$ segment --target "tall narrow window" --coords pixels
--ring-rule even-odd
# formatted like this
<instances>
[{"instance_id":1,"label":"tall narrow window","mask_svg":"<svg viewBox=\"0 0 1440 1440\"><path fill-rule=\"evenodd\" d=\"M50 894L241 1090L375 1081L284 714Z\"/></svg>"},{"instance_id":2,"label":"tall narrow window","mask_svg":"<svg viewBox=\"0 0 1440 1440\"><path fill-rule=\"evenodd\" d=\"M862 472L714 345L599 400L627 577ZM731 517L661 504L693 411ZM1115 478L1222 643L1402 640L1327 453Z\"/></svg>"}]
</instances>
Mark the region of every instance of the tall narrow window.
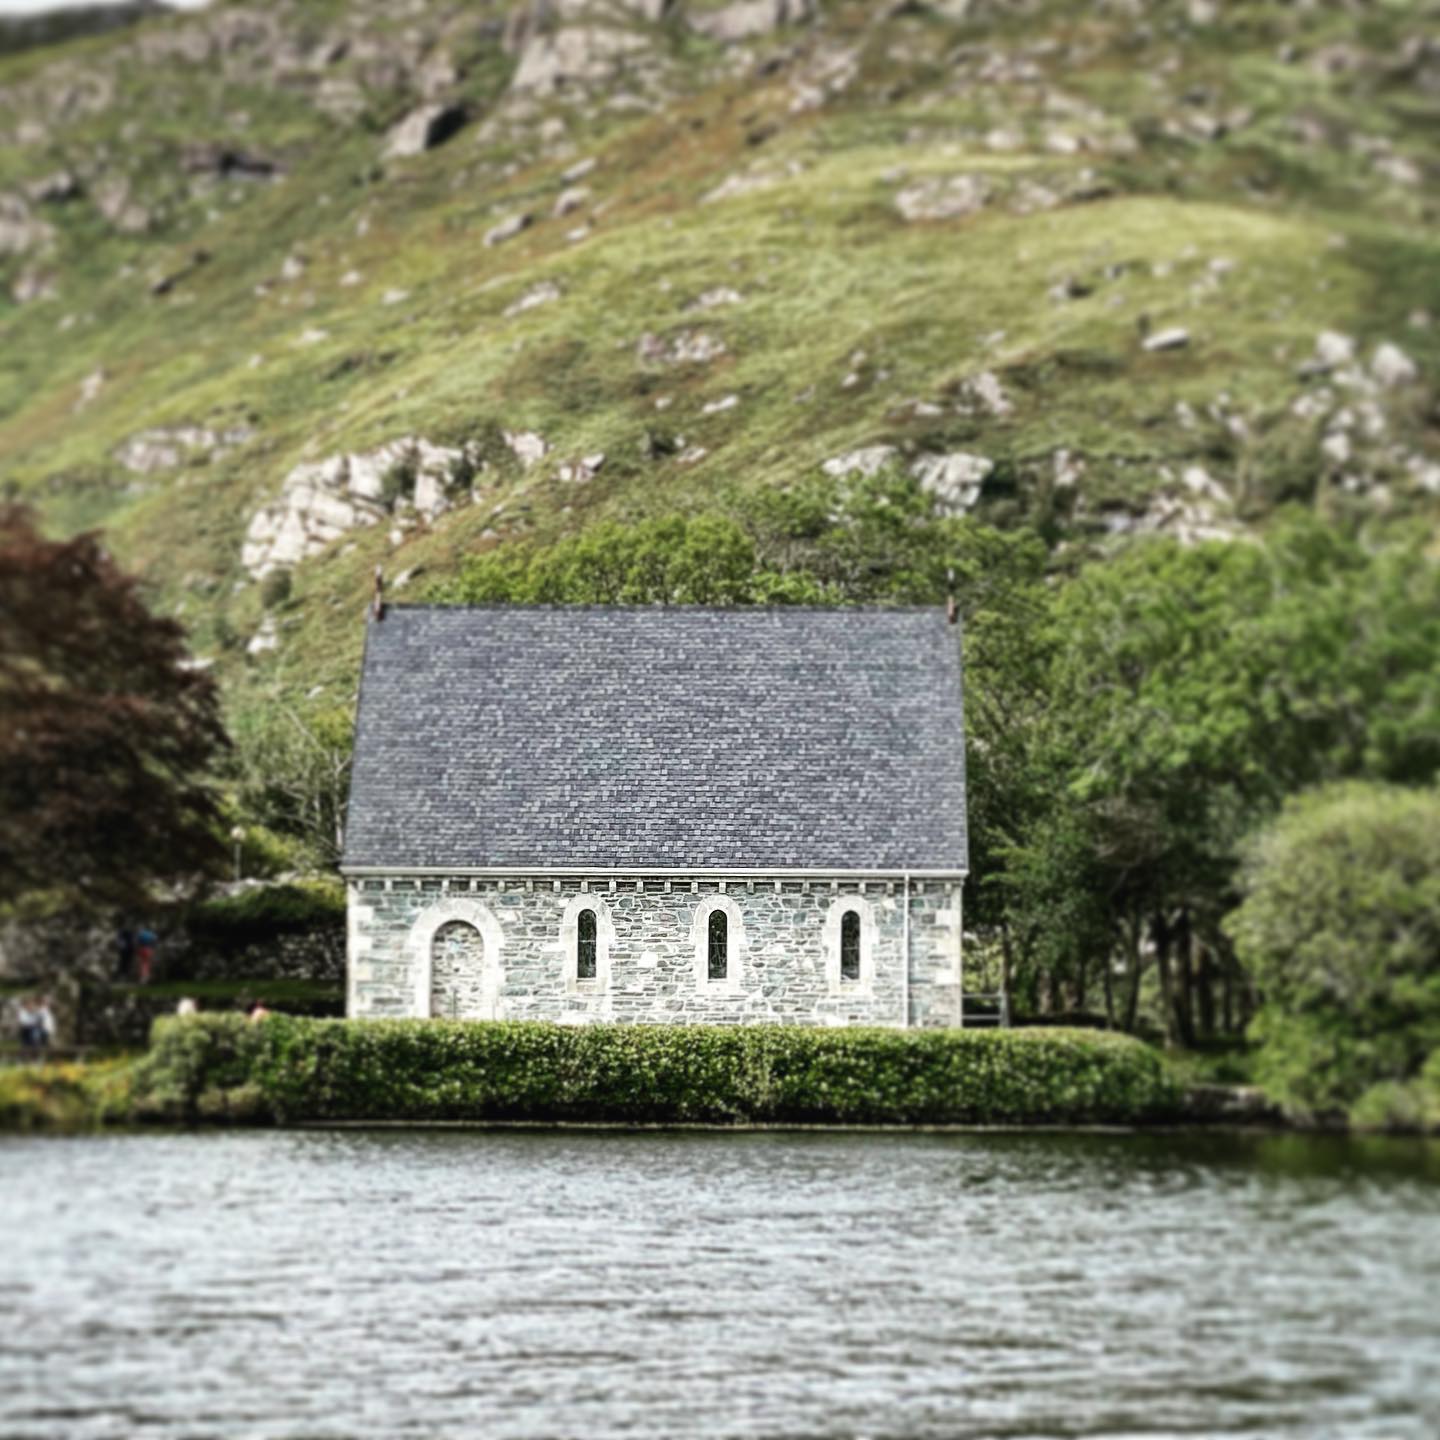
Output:
<instances>
[{"instance_id":1,"label":"tall narrow window","mask_svg":"<svg viewBox=\"0 0 1440 1440\"><path fill-rule=\"evenodd\" d=\"M595 911L590 909L581 910L577 918L577 965L576 974L578 980L588 980L597 978L597 924Z\"/></svg>"},{"instance_id":2,"label":"tall narrow window","mask_svg":"<svg viewBox=\"0 0 1440 1440\"><path fill-rule=\"evenodd\" d=\"M710 914L708 921L708 978L712 980L725 980L728 974L728 917L724 911L717 909Z\"/></svg>"},{"instance_id":3,"label":"tall narrow window","mask_svg":"<svg viewBox=\"0 0 1440 1440\"><path fill-rule=\"evenodd\" d=\"M842 981L853 982L859 981L861 973L861 934L860 915L851 909L844 914L841 925L840 956L840 974Z\"/></svg>"}]
</instances>

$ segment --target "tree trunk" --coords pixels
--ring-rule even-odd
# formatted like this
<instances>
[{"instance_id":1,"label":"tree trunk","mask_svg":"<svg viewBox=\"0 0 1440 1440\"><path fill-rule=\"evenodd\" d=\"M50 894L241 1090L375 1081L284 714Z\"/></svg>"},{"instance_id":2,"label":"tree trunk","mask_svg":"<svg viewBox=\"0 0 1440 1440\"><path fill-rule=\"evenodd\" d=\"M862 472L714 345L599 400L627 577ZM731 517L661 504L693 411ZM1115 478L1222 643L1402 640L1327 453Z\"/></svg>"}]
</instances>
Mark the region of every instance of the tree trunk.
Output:
<instances>
[{"instance_id":1,"label":"tree trunk","mask_svg":"<svg viewBox=\"0 0 1440 1440\"><path fill-rule=\"evenodd\" d=\"M1174 965L1175 1029L1181 1044L1189 1049L1195 1042L1194 1007L1194 936L1189 911L1182 909L1174 933L1175 944Z\"/></svg>"},{"instance_id":2,"label":"tree trunk","mask_svg":"<svg viewBox=\"0 0 1440 1440\"><path fill-rule=\"evenodd\" d=\"M1171 963L1172 932L1167 915L1157 911L1151 918L1151 932L1155 947L1157 968L1161 992L1161 1005L1166 1047L1176 1047L1180 1042L1176 1026L1177 1014L1174 979Z\"/></svg>"},{"instance_id":3,"label":"tree trunk","mask_svg":"<svg viewBox=\"0 0 1440 1440\"><path fill-rule=\"evenodd\" d=\"M1199 1033L1208 1039L1213 1039L1216 1033L1216 1011L1214 985L1216 967L1214 952L1209 943L1201 943L1197 948L1197 959L1195 977L1195 990L1197 1002Z\"/></svg>"},{"instance_id":4,"label":"tree trunk","mask_svg":"<svg viewBox=\"0 0 1440 1440\"><path fill-rule=\"evenodd\" d=\"M1011 974L1012 966L1012 939L1008 923L1002 922L1000 929L1001 943L1001 972L1000 983L1003 1013L1009 1013L1010 1007Z\"/></svg>"},{"instance_id":5,"label":"tree trunk","mask_svg":"<svg viewBox=\"0 0 1440 1440\"><path fill-rule=\"evenodd\" d=\"M1113 975L1113 956L1107 954L1102 963L1102 972L1103 992L1107 1024L1107 1028L1113 1031L1116 1027L1116 1020Z\"/></svg>"},{"instance_id":6,"label":"tree trunk","mask_svg":"<svg viewBox=\"0 0 1440 1440\"><path fill-rule=\"evenodd\" d=\"M1126 925L1128 956L1128 986L1123 1023L1123 1027L1127 1033L1134 1033L1136 1028L1141 981L1143 970L1143 960L1141 946L1143 927L1140 917L1136 916Z\"/></svg>"}]
</instances>

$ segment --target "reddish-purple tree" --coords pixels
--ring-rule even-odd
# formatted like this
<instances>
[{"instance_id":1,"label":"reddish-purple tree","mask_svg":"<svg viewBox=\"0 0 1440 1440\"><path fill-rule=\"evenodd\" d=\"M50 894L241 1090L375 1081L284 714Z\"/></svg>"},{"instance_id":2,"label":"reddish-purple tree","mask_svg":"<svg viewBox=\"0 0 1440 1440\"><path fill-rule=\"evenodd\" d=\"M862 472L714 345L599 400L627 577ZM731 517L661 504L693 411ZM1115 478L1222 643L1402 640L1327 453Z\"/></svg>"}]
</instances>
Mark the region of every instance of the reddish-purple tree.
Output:
<instances>
[{"instance_id":1,"label":"reddish-purple tree","mask_svg":"<svg viewBox=\"0 0 1440 1440\"><path fill-rule=\"evenodd\" d=\"M0 505L0 904L49 892L87 910L143 907L154 883L198 875L223 859L215 800L204 775L226 743L214 681L192 668L180 625L148 611L133 578L122 572L92 533L63 541L46 540L24 506Z\"/></svg>"}]
</instances>

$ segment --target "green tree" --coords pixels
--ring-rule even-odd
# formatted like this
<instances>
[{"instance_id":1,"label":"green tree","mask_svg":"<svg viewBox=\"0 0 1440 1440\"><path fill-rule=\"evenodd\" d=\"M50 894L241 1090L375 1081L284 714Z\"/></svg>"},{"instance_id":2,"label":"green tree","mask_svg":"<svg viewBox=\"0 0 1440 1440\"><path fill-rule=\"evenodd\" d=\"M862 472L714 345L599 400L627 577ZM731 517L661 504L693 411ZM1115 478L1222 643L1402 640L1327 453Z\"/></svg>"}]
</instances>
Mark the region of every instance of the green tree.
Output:
<instances>
[{"instance_id":1,"label":"green tree","mask_svg":"<svg viewBox=\"0 0 1440 1440\"><path fill-rule=\"evenodd\" d=\"M1247 991L1220 920L1236 901L1235 878L1243 836L1275 813L1285 796L1306 785L1357 774L1419 782L1435 775L1440 753L1440 571L1415 541L1373 547L1308 515L1288 518L1263 545L1145 540L1060 587L1053 602L1045 719L1030 746L1036 803L1024 811L1024 835L1006 859L1007 921L1016 934L1033 934L1084 989L1072 937L1096 937L1093 908L1083 928L1064 892L1065 866L1104 905L1109 942L1095 958L1109 999L1118 974L1121 993L1135 995L1142 971L1154 966L1166 1036L1178 1044L1244 1019ZM1064 924L1066 944L1045 938L1051 924Z\"/></svg>"},{"instance_id":2,"label":"green tree","mask_svg":"<svg viewBox=\"0 0 1440 1440\"><path fill-rule=\"evenodd\" d=\"M243 815L272 831L299 840L314 861L324 867L338 864L343 844L353 745L353 719L348 707L328 707L304 713L281 703L234 719L235 745L230 771Z\"/></svg>"},{"instance_id":3,"label":"green tree","mask_svg":"<svg viewBox=\"0 0 1440 1440\"><path fill-rule=\"evenodd\" d=\"M1245 901L1225 922L1239 955L1256 980L1264 1002L1252 1028L1259 1042L1258 1077L1275 1098L1304 1113L1346 1111L1360 1104L1374 1087L1412 1086L1430 1058L1440 1052L1440 791L1349 781L1294 798L1249 849L1242 874Z\"/></svg>"}]
</instances>

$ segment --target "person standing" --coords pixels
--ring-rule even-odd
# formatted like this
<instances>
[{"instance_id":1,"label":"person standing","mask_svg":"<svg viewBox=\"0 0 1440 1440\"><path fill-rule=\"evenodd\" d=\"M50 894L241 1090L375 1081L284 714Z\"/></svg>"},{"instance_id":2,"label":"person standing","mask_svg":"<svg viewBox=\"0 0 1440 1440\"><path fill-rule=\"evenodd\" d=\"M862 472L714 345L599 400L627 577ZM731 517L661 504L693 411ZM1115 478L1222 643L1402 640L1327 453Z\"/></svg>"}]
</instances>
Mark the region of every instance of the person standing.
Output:
<instances>
[{"instance_id":1,"label":"person standing","mask_svg":"<svg viewBox=\"0 0 1440 1440\"><path fill-rule=\"evenodd\" d=\"M16 1016L17 1032L23 1058L29 1059L37 1049L39 1020L37 1008L32 997L24 996L17 1003Z\"/></svg>"},{"instance_id":2,"label":"person standing","mask_svg":"<svg viewBox=\"0 0 1440 1440\"><path fill-rule=\"evenodd\" d=\"M156 948L158 940L154 930L147 925L141 927L135 936L137 972L138 983L147 984L151 981Z\"/></svg>"},{"instance_id":3,"label":"person standing","mask_svg":"<svg viewBox=\"0 0 1440 1440\"><path fill-rule=\"evenodd\" d=\"M43 1058L53 1043L56 1028L54 1015L49 996L41 996L35 1011L35 1049L38 1057Z\"/></svg>"},{"instance_id":4,"label":"person standing","mask_svg":"<svg viewBox=\"0 0 1440 1440\"><path fill-rule=\"evenodd\" d=\"M136 938L134 932L127 923L118 930L115 939L117 955L117 978L122 981L129 981L133 976L136 957Z\"/></svg>"}]
</instances>

